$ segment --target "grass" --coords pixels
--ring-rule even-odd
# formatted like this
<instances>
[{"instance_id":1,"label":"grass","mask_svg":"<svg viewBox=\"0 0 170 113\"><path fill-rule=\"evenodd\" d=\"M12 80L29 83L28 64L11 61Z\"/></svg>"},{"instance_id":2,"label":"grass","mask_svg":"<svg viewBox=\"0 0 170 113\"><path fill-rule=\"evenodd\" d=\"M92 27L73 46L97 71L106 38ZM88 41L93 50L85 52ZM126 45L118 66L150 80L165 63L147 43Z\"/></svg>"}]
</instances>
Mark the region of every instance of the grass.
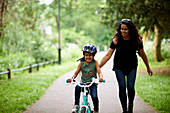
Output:
<instances>
[{"instance_id":1,"label":"grass","mask_svg":"<svg viewBox=\"0 0 170 113\"><path fill-rule=\"evenodd\" d=\"M170 106L170 78L167 76L155 75L151 77L147 75L139 75L137 76L136 85L136 91L139 96L143 99L143 101L153 106L154 108L162 113L169 113L170 111L169 104Z\"/></svg>"},{"instance_id":2,"label":"grass","mask_svg":"<svg viewBox=\"0 0 170 113\"><path fill-rule=\"evenodd\" d=\"M71 62L66 62L68 63L64 63L61 65L47 66L44 68L40 68L40 71L32 73L33 74L28 74L24 76L23 75L14 79L8 80L10 81L5 82L0 85L0 113L8 113L6 112L13 113L17 113L21 112L25 110L33 103L37 100L44 94L46 90L52 83L55 80L60 76L69 71L75 69L76 66L75 63Z\"/></svg>"},{"instance_id":3,"label":"grass","mask_svg":"<svg viewBox=\"0 0 170 113\"><path fill-rule=\"evenodd\" d=\"M164 68L170 68L170 58L168 59L167 57L164 61L160 62L155 62L151 60L149 62L151 69L155 69ZM146 68L145 64L144 63L140 57L138 59L139 63L138 64L139 69L145 70Z\"/></svg>"},{"instance_id":4,"label":"grass","mask_svg":"<svg viewBox=\"0 0 170 113\"><path fill-rule=\"evenodd\" d=\"M141 98L143 99L143 101L153 106L155 110L161 111L159 112L162 113L170 113L170 106L169 108L170 102L170 80L169 76L164 75L164 76L156 74L156 76L154 73L152 77L151 77L147 75L140 75L140 73L137 77L135 86L137 95ZM153 60L153 56L150 51L150 55L149 52L149 51L146 51L147 56L149 60L149 62L151 69L168 68L170 68L170 58L168 57L163 61L161 62L154 62ZM146 67L144 63L141 58L138 58L139 63L138 68L140 70L146 70ZM167 55L163 54L164 56L169 56L170 53L166 53L166 54Z\"/></svg>"}]
</instances>

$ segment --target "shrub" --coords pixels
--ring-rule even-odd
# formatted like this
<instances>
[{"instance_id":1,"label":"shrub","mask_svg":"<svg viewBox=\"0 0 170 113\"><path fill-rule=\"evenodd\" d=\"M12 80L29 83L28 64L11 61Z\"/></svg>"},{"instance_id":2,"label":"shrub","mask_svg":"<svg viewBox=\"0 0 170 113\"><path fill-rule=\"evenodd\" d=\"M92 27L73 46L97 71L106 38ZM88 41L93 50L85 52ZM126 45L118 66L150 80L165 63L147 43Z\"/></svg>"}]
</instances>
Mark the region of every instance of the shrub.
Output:
<instances>
[{"instance_id":1,"label":"shrub","mask_svg":"<svg viewBox=\"0 0 170 113\"><path fill-rule=\"evenodd\" d=\"M9 55L5 57L2 57L0 56L1 61L0 59L0 72L6 71L8 68L13 69L24 67L24 66L28 66L30 64L34 63L35 61L33 57L29 55L25 52L26 53L17 52L19 53L14 53Z\"/></svg>"}]
</instances>

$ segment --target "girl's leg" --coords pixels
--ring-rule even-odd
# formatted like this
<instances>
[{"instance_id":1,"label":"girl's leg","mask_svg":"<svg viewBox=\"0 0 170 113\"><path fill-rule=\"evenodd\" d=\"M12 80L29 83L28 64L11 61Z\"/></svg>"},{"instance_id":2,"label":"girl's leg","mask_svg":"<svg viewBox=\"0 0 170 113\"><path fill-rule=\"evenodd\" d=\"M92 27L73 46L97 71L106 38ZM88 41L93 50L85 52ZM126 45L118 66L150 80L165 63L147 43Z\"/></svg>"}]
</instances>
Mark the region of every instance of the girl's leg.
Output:
<instances>
[{"instance_id":1,"label":"girl's leg","mask_svg":"<svg viewBox=\"0 0 170 113\"><path fill-rule=\"evenodd\" d=\"M125 77L122 71L118 69L115 69L115 72L119 87L119 98L124 112L128 111L127 110L127 101L126 88Z\"/></svg>"},{"instance_id":2,"label":"girl's leg","mask_svg":"<svg viewBox=\"0 0 170 113\"><path fill-rule=\"evenodd\" d=\"M81 91L81 87L77 85L76 84L75 91L75 105L79 105L80 95Z\"/></svg>"},{"instance_id":3,"label":"girl's leg","mask_svg":"<svg viewBox=\"0 0 170 113\"><path fill-rule=\"evenodd\" d=\"M135 90L134 85L135 87L136 73L137 69L135 68L136 69L132 69L132 71L128 74L127 79L127 84L128 94L129 104L132 105L133 105L133 103L135 95Z\"/></svg>"},{"instance_id":4,"label":"girl's leg","mask_svg":"<svg viewBox=\"0 0 170 113\"><path fill-rule=\"evenodd\" d=\"M99 103L97 91L97 87L94 83L90 88L90 95L91 95L94 107L94 111L97 112L98 112L99 108Z\"/></svg>"}]
</instances>

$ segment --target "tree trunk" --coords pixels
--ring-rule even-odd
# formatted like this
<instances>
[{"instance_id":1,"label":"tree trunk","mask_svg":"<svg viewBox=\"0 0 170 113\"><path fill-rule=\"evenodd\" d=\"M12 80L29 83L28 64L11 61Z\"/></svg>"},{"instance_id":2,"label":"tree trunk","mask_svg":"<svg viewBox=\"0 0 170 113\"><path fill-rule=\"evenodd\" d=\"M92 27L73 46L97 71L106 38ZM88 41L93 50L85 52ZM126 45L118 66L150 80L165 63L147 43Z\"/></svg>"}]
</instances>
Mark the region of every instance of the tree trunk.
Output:
<instances>
[{"instance_id":1,"label":"tree trunk","mask_svg":"<svg viewBox=\"0 0 170 113\"><path fill-rule=\"evenodd\" d=\"M163 34L162 36L163 32L161 28L160 28L158 24L155 24L154 27L154 34L155 32L154 37L154 44L153 48L154 46L153 51L154 57L154 61L163 61L164 60L161 55L161 44L163 36Z\"/></svg>"},{"instance_id":2,"label":"tree trunk","mask_svg":"<svg viewBox=\"0 0 170 113\"><path fill-rule=\"evenodd\" d=\"M149 35L150 37L151 31L149 30L143 34L143 45L144 43L144 46L149 39Z\"/></svg>"},{"instance_id":3,"label":"tree trunk","mask_svg":"<svg viewBox=\"0 0 170 113\"><path fill-rule=\"evenodd\" d=\"M3 19L4 21L4 16L6 13L7 6L8 2L8 0L0 0L0 38L3 38L4 36L4 31L3 33L4 26L4 22Z\"/></svg>"}]
</instances>

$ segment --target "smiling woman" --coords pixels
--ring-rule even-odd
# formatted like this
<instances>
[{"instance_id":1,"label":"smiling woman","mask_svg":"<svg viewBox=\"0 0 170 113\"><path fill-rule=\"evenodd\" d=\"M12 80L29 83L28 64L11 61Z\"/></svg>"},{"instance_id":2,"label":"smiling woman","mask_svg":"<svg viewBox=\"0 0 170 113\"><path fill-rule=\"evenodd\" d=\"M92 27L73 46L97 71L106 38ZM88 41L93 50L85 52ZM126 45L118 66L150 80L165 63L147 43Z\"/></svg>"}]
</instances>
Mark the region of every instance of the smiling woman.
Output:
<instances>
[{"instance_id":1,"label":"smiling woman","mask_svg":"<svg viewBox=\"0 0 170 113\"><path fill-rule=\"evenodd\" d=\"M119 88L119 97L122 107L123 113L133 113L133 103L135 95L135 91L134 87L136 78L136 74L138 62L136 52L138 51L147 68L148 73L151 77L152 75L152 70L151 70L149 65L148 60L144 51L143 47L142 38L141 38L135 25L130 19L122 19L117 29L117 32L113 38L113 40L110 45L110 47L107 53L103 58L100 63L100 67L101 67L110 59L114 52L115 50L114 59L114 64L113 69L115 72L116 77L118 82ZM128 107L127 109L127 99L129 100ZM128 95L126 92L126 87L128 90ZM126 79L127 77L127 81Z\"/></svg>"}]
</instances>

